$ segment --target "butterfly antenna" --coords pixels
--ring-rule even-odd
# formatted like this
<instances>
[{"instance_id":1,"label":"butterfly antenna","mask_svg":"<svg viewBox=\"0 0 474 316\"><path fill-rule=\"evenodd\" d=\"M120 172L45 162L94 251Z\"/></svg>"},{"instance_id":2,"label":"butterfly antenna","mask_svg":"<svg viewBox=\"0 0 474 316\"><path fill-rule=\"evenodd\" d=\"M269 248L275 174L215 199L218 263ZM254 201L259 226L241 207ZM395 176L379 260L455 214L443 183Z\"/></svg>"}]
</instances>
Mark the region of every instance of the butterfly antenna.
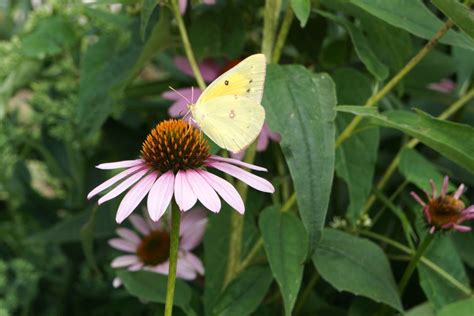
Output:
<instances>
[{"instance_id":1,"label":"butterfly antenna","mask_svg":"<svg viewBox=\"0 0 474 316\"><path fill-rule=\"evenodd\" d=\"M189 103L193 103L191 101L182 94L173 88L174 87L169 86L169 90L170 89L176 93L184 99Z\"/></svg>"}]
</instances>

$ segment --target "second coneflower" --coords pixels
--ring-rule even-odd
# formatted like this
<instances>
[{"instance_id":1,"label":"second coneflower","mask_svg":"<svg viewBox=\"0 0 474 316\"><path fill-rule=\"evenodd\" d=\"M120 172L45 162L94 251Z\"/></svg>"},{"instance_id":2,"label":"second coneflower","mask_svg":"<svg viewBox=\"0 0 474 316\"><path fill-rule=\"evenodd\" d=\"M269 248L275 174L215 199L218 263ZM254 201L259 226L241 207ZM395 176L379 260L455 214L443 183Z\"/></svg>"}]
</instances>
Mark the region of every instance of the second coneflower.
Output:
<instances>
[{"instance_id":1,"label":"second coneflower","mask_svg":"<svg viewBox=\"0 0 474 316\"><path fill-rule=\"evenodd\" d=\"M216 213L220 211L221 203L218 194L232 207L240 213L244 213L245 207L243 201L236 189L227 181L207 170L212 167L230 175L244 182L251 187L264 192L273 193L275 189L270 182L239 167L243 167L258 171L268 171L264 168L243 162L235 159L225 158L210 154L208 144L197 128L182 120L167 120L156 125L149 134L142 145L141 155L139 159L99 164L98 169L126 169L95 188L87 195L88 199L109 188L116 185L112 190L99 199L99 205L114 198L128 190L121 202L116 215L116 221L120 223L127 218L148 194L147 205L150 217L154 221L158 221L169 205L173 196L180 210L186 211L192 208L198 200L208 209Z\"/></svg>"}]
</instances>

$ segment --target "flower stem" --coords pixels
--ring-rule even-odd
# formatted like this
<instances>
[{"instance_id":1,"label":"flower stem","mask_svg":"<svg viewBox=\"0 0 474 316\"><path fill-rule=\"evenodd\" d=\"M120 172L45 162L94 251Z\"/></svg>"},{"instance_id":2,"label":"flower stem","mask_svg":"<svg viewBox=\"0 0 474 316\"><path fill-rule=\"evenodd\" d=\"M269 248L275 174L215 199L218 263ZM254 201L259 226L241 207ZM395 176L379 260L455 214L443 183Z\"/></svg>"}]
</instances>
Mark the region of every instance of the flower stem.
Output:
<instances>
[{"instance_id":1,"label":"flower stem","mask_svg":"<svg viewBox=\"0 0 474 316\"><path fill-rule=\"evenodd\" d=\"M265 0L264 18L263 33L262 45L261 49L268 61L272 61L272 53L274 45L275 36L278 22L278 17L280 12L281 4L281 0Z\"/></svg>"},{"instance_id":2,"label":"flower stem","mask_svg":"<svg viewBox=\"0 0 474 316\"><path fill-rule=\"evenodd\" d=\"M179 245L180 218L181 213L176 203L173 200L172 205L172 217L170 243L169 266L168 278L166 296L165 312L165 316L171 316L172 314L174 296L176 276L177 265Z\"/></svg>"},{"instance_id":3,"label":"flower stem","mask_svg":"<svg viewBox=\"0 0 474 316\"><path fill-rule=\"evenodd\" d=\"M367 100L365 107L372 107L398 84L432 49L443 35L453 26L453 22L449 19L436 33L428 42L400 71L378 92ZM336 148L340 146L352 133L361 121L363 117L357 116L352 120L336 139Z\"/></svg>"},{"instance_id":4,"label":"flower stem","mask_svg":"<svg viewBox=\"0 0 474 316\"><path fill-rule=\"evenodd\" d=\"M271 62L275 64L279 62L285 42L294 17L294 14L292 10L291 5L288 5L279 31L273 52Z\"/></svg>"},{"instance_id":5,"label":"flower stem","mask_svg":"<svg viewBox=\"0 0 474 316\"><path fill-rule=\"evenodd\" d=\"M203 90L207 87L204 81L195 58L192 48L183 19L179 10L178 0L172 0L171 3L173 13L177 22L184 49L189 62L195 77L198 85L201 90Z\"/></svg>"},{"instance_id":6,"label":"flower stem","mask_svg":"<svg viewBox=\"0 0 474 316\"><path fill-rule=\"evenodd\" d=\"M398 287L400 296L402 296L405 289L420 259L427 249L436 234L427 233L427 234L420 244L414 255L408 265L399 283Z\"/></svg>"},{"instance_id":7,"label":"flower stem","mask_svg":"<svg viewBox=\"0 0 474 316\"><path fill-rule=\"evenodd\" d=\"M470 100L474 97L474 89L470 89L467 93L452 104L443 112L437 118L444 120L448 118L459 110ZM397 153L397 154L391 162L386 170L376 185L376 189L379 191L382 191L388 181L394 173L397 170L403 148ZM365 215L376 201L376 197L375 194L371 194L368 199L366 203L363 212L360 214ZM412 139L403 147L413 148L419 143L419 139Z\"/></svg>"}]
</instances>

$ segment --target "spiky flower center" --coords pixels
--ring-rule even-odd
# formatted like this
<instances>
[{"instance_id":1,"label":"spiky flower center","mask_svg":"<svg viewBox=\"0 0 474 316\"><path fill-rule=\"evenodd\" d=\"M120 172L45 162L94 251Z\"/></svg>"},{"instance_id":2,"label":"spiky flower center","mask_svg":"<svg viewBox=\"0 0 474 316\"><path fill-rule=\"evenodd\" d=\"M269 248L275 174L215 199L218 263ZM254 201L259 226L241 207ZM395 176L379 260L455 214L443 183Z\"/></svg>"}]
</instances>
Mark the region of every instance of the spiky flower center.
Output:
<instances>
[{"instance_id":1,"label":"spiky flower center","mask_svg":"<svg viewBox=\"0 0 474 316\"><path fill-rule=\"evenodd\" d=\"M146 265L153 266L160 264L164 262L169 259L170 237L167 232L159 230L154 230L149 234L142 239L137 249L136 254L140 261Z\"/></svg>"},{"instance_id":2,"label":"spiky flower center","mask_svg":"<svg viewBox=\"0 0 474 316\"><path fill-rule=\"evenodd\" d=\"M209 156L209 146L207 140L200 134L199 130L183 120L168 120L160 123L155 126L148 135L142 145L141 152L141 157L150 167L163 173L170 170L174 171L200 168Z\"/></svg>"},{"instance_id":3,"label":"spiky flower center","mask_svg":"<svg viewBox=\"0 0 474 316\"><path fill-rule=\"evenodd\" d=\"M455 198L450 195L440 196L436 198L429 200L428 206L432 224L437 227L441 227L448 224L456 224L460 218L461 214L465 207L465 204L460 200Z\"/></svg>"}]
</instances>

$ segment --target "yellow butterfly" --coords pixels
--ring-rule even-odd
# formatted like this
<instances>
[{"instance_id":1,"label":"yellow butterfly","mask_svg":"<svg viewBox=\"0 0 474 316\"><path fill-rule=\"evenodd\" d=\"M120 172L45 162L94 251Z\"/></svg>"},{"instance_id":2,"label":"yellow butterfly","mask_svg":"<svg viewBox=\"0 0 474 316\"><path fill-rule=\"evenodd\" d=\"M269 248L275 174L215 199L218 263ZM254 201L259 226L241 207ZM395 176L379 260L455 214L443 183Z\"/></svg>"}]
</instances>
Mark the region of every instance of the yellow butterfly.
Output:
<instances>
[{"instance_id":1,"label":"yellow butterfly","mask_svg":"<svg viewBox=\"0 0 474 316\"><path fill-rule=\"evenodd\" d=\"M266 66L266 60L264 54L256 54L250 56L220 76L209 85L200 96L195 104L190 104L189 108L195 121L206 135L212 139L216 144L235 153L240 151L254 141L261 131L265 118L265 111L261 104L264 86Z\"/></svg>"}]
</instances>

